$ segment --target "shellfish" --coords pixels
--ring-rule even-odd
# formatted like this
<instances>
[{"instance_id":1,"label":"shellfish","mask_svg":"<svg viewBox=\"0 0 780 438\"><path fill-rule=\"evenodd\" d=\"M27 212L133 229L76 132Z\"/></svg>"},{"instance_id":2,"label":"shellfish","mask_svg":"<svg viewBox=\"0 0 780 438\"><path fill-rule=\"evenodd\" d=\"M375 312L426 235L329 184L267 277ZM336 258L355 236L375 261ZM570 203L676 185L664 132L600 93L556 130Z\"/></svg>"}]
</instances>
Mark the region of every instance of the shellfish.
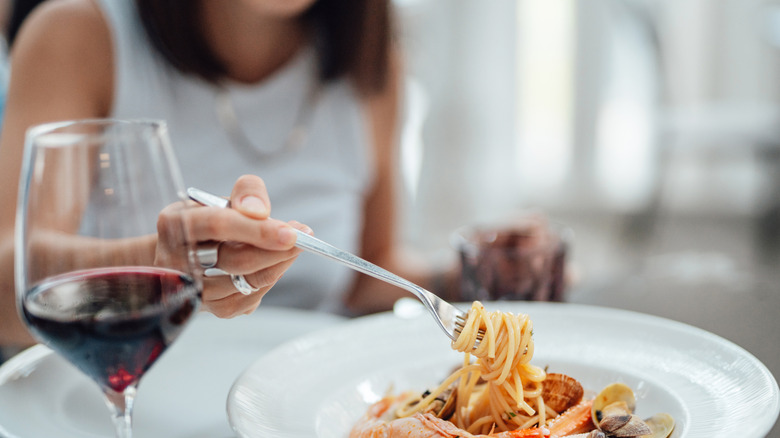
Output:
<instances>
[{"instance_id":1,"label":"shellfish","mask_svg":"<svg viewBox=\"0 0 780 438\"><path fill-rule=\"evenodd\" d=\"M548 373L543 383L542 394L545 404L555 411L561 413L580 402L584 394L584 390L579 381L565 374L553 373Z\"/></svg>"},{"instance_id":2,"label":"shellfish","mask_svg":"<svg viewBox=\"0 0 780 438\"><path fill-rule=\"evenodd\" d=\"M604 388L595 398L591 410L592 422L608 437L665 438L669 436L674 427L674 420L669 414L660 413L644 421L634 414L636 407L636 397L632 389L623 383L613 383Z\"/></svg>"}]
</instances>

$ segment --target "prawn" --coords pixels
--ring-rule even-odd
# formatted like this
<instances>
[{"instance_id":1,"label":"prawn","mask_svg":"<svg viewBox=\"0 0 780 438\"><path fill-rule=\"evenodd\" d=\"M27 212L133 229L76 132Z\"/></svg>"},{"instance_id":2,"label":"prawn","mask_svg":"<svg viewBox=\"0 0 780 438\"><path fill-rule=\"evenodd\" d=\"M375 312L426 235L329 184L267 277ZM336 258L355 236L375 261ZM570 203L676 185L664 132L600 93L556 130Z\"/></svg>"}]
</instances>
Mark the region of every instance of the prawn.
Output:
<instances>
[{"instance_id":1,"label":"prawn","mask_svg":"<svg viewBox=\"0 0 780 438\"><path fill-rule=\"evenodd\" d=\"M503 432L487 435L474 435L456 426L450 422L439 418L429 413L418 413L405 418L389 419L391 408L399 399L395 397L385 397L371 406L366 413L355 425L348 438L548 438L550 434L549 430L542 428L534 428Z\"/></svg>"}]
</instances>

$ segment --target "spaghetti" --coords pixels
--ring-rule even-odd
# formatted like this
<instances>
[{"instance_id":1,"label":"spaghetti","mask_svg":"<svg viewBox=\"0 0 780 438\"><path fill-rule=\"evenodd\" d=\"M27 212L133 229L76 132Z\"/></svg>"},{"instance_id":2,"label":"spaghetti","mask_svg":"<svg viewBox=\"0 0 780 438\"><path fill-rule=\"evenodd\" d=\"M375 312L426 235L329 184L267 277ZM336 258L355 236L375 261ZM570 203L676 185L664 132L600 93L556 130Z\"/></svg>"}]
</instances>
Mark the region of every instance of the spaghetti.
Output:
<instances>
[{"instance_id":1,"label":"spaghetti","mask_svg":"<svg viewBox=\"0 0 780 438\"><path fill-rule=\"evenodd\" d=\"M463 365L449 376L436 388L398 409L397 417L407 417L427 410L436 399L455 385L456 397L454 413L450 419L456 426L476 435L526 428L536 425L544 425L547 417L556 413L545 406L542 396L542 383L546 376L545 370L529 364L534 351L532 322L526 314L515 315L503 312L488 312L480 302L474 301L457 339L451 343L453 349L464 353Z\"/></svg>"}]
</instances>

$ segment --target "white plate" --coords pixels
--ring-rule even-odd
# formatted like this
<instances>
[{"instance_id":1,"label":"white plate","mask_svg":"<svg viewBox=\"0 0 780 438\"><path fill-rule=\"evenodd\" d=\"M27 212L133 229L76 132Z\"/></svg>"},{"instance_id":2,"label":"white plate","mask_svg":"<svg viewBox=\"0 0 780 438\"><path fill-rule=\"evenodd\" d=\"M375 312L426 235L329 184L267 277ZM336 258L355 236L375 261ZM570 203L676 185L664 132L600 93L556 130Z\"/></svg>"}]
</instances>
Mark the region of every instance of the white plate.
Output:
<instances>
[{"instance_id":1,"label":"white plate","mask_svg":"<svg viewBox=\"0 0 780 438\"><path fill-rule=\"evenodd\" d=\"M255 315L226 320L221 320L204 313L200 314L141 381L136 402L134 431L136 436L147 438L222 438L234 436L225 415L225 402L230 388L236 377L260 356L285 341L318 328L341 321L338 317L317 313L261 307ZM108 410L96 385L67 362L40 344L19 354L0 367L0 436L6 438L63 438L108 437L113 436Z\"/></svg>"},{"instance_id":2,"label":"white plate","mask_svg":"<svg viewBox=\"0 0 780 438\"><path fill-rule=\"evenodd\" d=\"M626 382L638 395L638 415L649 416L657 412L668 412L676 419L677 426L672 436L677 438L760 437L768 433L780 412L780 397L777 383L764 365L745 350L711 333L677 322L632 312L578 305L543 303L488 303L487 308L530 314L534 324L535 353L533 363L572 375L593 393L612 381ZM396 391L410 389L421 390L434 385L463 358L450 349L448 340L426 313L407 320L388 313L359 319L299 338L274 350L253 363L235 382L228 397L228 418L235 431L244 438L292 437L346 438L354 422L392 386Z\"/></svg>"}]
</instances>

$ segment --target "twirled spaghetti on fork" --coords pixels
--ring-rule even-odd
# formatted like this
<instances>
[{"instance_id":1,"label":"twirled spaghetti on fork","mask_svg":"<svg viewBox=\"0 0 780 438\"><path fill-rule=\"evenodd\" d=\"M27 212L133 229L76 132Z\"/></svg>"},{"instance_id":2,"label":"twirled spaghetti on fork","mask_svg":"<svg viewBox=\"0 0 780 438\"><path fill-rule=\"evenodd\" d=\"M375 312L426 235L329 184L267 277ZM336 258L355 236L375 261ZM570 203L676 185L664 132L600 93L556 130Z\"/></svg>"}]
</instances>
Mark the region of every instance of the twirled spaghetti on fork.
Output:
<instances>
[{"instance_id":1,"label":"twirled spaghetti on fork","mask_svg":"<svg viewBox=\"0 0 780 438\"><path fill-rule=\"evenodd\" d=\"M438 387L416 400L412 400L395 412L397 417L404 418L419 412L425 412L436 399L456 384L457 398L454 414L449 420L458 427L473 433L484 433L522 429L545 423L547 413L542 396L542 383L546 377L543 369L530 364L534 351L532 322L527 314L516 315L504 312L488 312L480 302L474 302L457 339L452 342L452 348L464 353L463 365L442 382ZM477 345L477 338L480 334L482 339Z\"/></svg>"}]
</instances>

